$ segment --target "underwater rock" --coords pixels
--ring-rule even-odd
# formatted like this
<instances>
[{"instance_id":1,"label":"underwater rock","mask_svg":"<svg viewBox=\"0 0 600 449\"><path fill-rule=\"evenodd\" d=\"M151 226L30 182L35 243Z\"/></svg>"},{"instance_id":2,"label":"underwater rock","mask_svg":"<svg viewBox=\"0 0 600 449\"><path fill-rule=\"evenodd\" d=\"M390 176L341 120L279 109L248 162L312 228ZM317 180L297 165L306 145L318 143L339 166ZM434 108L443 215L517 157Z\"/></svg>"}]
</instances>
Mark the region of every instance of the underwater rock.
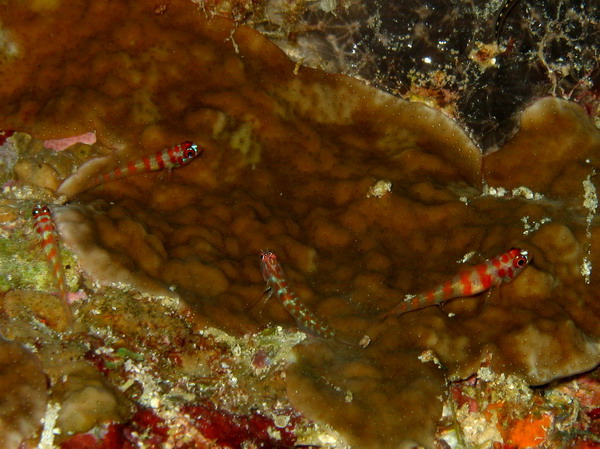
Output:
<instances>
[{"instance_id":1,"label":"underwater rock","mask_svg":"<svg viewBox=\"0 0 600 449\"><path fill-rule=\"evenodd\" d=\"M146 293L181 297L202 325L209 323L234 333L252 332L270 324L296 325L279 303L269 302L260 314L248 310L264 290L257 254L266 247L276 252L300 300L335 327L344 340L357 341L366 333L373 340L366 349L313 338L298 346L286 376L288 399L308 418L333 426L353 448L432 446L436 424L441 415L446 380L469 377L488 359L494 372L519 375L533 386L587 370L600 363L598 243L594 200L599 134L579 107L556 99L544 99L522 113L522 129L506 148L484 158L462 129L444 114L426 106L399 100L353 79L298 67L258 33L218 17L209 22L188 3L174 0L159 14L140 2L116 2L109 7L80 1L57 3L55 9L39 12L13 1L0 13L22 57L3 63L0 112L7 124L42 138L59 138L96 128L99 143L116 149L112 161L134 160L187 138L207 148L202 158L171 172L132 176L87 190L88 182L108 161L88 162L62 185L71 203L54 209L60 235L78 258L81 267L96 283L132 287ZM533 263L513 282L480 295L377 322L376 316L404 299L407 293L418 293L457 273L469 253L473 264L514 247L525 247L533 256ZM391 186L384 196L371 196L373 186L383 180ZM35 97L28 93L27 85L37 85ZM55 40L41 39L55 29Z\"/></svg>"},{"instance_id":2,"label":"underwater rock","mask_svg":"<svg viewBox=\"0 0 600 449\"><path fill-rule=\"evenodd\" d=\"M74 362L61 367L62 376L60 382L53 387L53 399L61 404L56 423L62 435L69 435L85 432L103 422L120 422L131 416L130 404L124 398L122 393L110 386L96 369L84 362Z\"/></svg>"},{"instance_id":3,"label":"underwater rock","mask_svg":"<svg viewBox=\"0 0 600 449\"><path fill-rule=\"evenodd\" d=\"M530 389L521 377L494 373L484 364L476 374L462 381L452 383L449 395L444 406L444 421L439 430L440 439L445 441L439 445L453 449L464 447L509 447L513 448L556 447L593 448L598 434L596 412L600 403L600 395L592 391L598 391L598 369L539 389ZM572 432L578 435L569 442Z\"/></svg>"},{"instance_id":4,"label":"underwater rock","mask_svg":"<svg viewBox=\"0 0 600 449\"><path fill-rule=\"evenodd\" d=\"M600 38L598 24L600 13L593 3L570 0L551 4L524 0L510 2L511 7L500 30L496 30L497 19L506 1L462 2L395 0L296 1L282 13L278 0L261 0L259 8L254 2L251 9L236 2L213 2L209 0L194 0L213 14L229 14L233 19L261 30L291 58L303 65L362 78L372 85L404 98L424 102L442 109L461 121L485 152L497 149L516 133L518 112L541 96L550 95L575 101L582 105L593 118L600 112L600 57L594 50Z\"/></svg>"},{"instance_id":5,"label":"underwater rock","mask_svg":"<svg viewBox=\"0 0 600 449\"><path fill-rule=\"evenodd\" d=\"M64 172L62 177L58 174L54 165L39 143L36 145L36 141L25 134L17 133L13 138L13 155L18 158L12 168L15 178L31 185L46 188L55 191L61 183L67 171Z\"/></svg>"},{"instance_id":6,"label":"underwater rock","mask_svg":"<svg viewBox=\"0 0 600 449\"><path fill-rule=\"evenodd\" d=\"M11 342L0 335L0 448L5 449L14 449L18 448L35 434L41 426L41 420L44 415L47 403L47 383L45 375L38 357L16 342Z\"/></svg>"},{"instance_id":7,"label":"underwater rock","mask_svg":"<svg viewBox=\"0 0 600 449\"><path fill-rule=\"evenodd\" d=\"M547 97L538 101L523 111L520 117L520 132L503 147L502 151L487 155L484 159L484 174L486 182L491 186L500 186L511 190L520 186L525 186L534 191L546 195L551 199L560 198L564 201L571 201L581 208L584 181L586 177L595 174L599 156L595 150L600 146L600 136L596 128L583 109L574 103ZM546 145L540 146L542 140ZM537 176L531 176L534 171Z\"/></svg>"},{"instance_id":8,"label":"underwater rock","mask_svg":"<svg viewBox=\"0 0 600 449\"><path fill-rule=\"evenodd\" d=\"M61 180L56 172L52 168L51 166L45 163L41 164L31 160L23 160L15 165L15 173L19 179L29 184L41 187L44 187L53 191L56 191L61 183Z\"/></svg>"},{"instance_id":9,"label":"underwater rock","mask_svg":"<svg viewBox=\"0 0 600 449\"><path fill-rule=\"evenodd\" d=\"M56 191L66 176L72 172L81 163L94 155L89 145L79 143L70 146L68 151L58 152L52 149L45 147L43 142L23 133L15 133L12 138L11 145L9 151L16 160L12 169L17 180L32 186L42 187L52 191Z\"/></svg>"},{"instance_id":10,"label":"underwater rock","mask_svg":"<svg viewBox=\"0 0 600 449\"><path fill-rule=\"evenodd\" d=\"M9 316L13 318L19 315L32 316L58 332L65 332L69 327L69 319L62 304L61 299L56 296L46 293L22 290L14 290L6 293L3 300L2 307L3 311Z\"/></svg>"},{"instance_id":11,"label":"underwater rock","mask_svg":"<svg viewBox=\"0 0 600 449\"><path fill-rule=\"evenodd\" d=\"M78 255L80 266L100 285L130 286L147 293L165 296L174 296L167 288L143 273L142 269L146 269L152 274L156 275L162 261L165 257L165 251L158 239L145 231L141 224L130 218L129 212L120 208L114 208L110 214L100 214L93 208L87 211L81 206L57 206L52 209L61 239ZM119 248L126 253L117 257ZM136 262L140 264L139 268L134 267ZM101 246L96 243L102 241Z\"/></svg>"}]
</instances>

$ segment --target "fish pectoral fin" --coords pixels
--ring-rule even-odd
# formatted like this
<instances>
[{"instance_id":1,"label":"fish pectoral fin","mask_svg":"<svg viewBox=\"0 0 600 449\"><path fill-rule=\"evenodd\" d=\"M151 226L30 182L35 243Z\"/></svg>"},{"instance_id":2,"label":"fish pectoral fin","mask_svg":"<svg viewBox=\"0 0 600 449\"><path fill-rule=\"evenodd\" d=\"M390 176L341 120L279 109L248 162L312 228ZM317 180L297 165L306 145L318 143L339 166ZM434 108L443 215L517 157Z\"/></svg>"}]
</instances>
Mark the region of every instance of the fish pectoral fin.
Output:
<instances>
[{"instance_id":1,"label":"fish pectoral fin","mask_svg":"<svg viewBox=\"0 0 600 449\"><path fill-rule=\"evenodd\" d=\"M490 289L484 293L483 306L487 305L488 302L492 296L492 294L495 294L502 298L502 289Z\"/></svg>"},{"instance_id":2,"label":"fish pectoral fin","mask_svg":"<svg viewBox=\"0 0 600 449\"><path fill-rule=\"evenodd\" d=\"M249 311L253 309L258 307L259 313L259 315L262 311L262 310L271 297L273 292L272 286L269 285L264 291L259 298L246 308L246 311Z\"/></svg>"},{"instance_id":3,"label":"fish pectoral fin","mask_svg":"<svg viewBox=\"0 0 600 449\"><path fill-rule=\"evenodd\" d=\"M37 238L36 237L35 241L29 243L28 248L29 251L41 254L43 253L43 251L41 247L41 239Z\"/></svg>"},{"instance_id":4,"label":"fish pectoral fin","mask_svg":"<svg viewBox=\"0 0 600 449\"><path fill-rule=\"evenodd\" d=\"M444 301L434 304L435 307L436 305L445 316L449 316L449 312L446 312L444 308L444 307L448 301ZM457 298L452 298L455 299Z\"/></svg>"},{"instance_id":5,"label":"fish pectoral fin","mask_svg":"<svg viewBox=\"0 0 600 449\"><path fill-rule=\"evenodd\" d=\"M161 183L173 182L173 177L174 176L173 171L174 169L171 167L167 167L159 172L158 177L158 181Z\"/></svg>"},{"instance_id":6,"label":"fish pectoral fin","mask_svg":"<svg viewBox=\"0 0 600 449\"><path fill-rule=\"evenodd\" d=\"M271 298L273 291L273 289L271 285L269 285L263 292L260 299L262 300L263 298L266 302L267 301Z\"/></svg>"},{"instance_id":7,"label":"fish pectoral fin","mask_svg":"<svg viewBox=\"0 0 600 449\"><path fill-rule=\"evenodd\" d=\"M377 319L381 322L382 322L391 317L397 317L406 313L410 310L405 310L405 302L401 302L401 303L388 310L377 315Z\"/></svg>"}]
</instances>

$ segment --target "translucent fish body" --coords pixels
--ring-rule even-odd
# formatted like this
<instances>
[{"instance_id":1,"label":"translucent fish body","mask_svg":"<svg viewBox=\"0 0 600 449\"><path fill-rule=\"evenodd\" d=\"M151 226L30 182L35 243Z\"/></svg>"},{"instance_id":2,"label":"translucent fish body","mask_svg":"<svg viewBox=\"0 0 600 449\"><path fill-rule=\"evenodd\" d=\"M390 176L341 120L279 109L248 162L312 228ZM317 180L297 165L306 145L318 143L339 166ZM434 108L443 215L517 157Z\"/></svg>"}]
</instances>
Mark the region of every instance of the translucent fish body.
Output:
<instances>
[{"instance_id":1,"label":"translucent fish body","mask_svg":"<svg viewBox=\"0 0 600 449\"><path fill-rule=\"evenodd\" d=\"M516 247L481 264L474 266L455 276L437 287L417 295L399 304L382 315L381 319L399 315L427 307L440 304L453 298L471 296L478 294L503 283L509 282L519 275L530 262L529 252Z\"/></svg>"}]
</instances>

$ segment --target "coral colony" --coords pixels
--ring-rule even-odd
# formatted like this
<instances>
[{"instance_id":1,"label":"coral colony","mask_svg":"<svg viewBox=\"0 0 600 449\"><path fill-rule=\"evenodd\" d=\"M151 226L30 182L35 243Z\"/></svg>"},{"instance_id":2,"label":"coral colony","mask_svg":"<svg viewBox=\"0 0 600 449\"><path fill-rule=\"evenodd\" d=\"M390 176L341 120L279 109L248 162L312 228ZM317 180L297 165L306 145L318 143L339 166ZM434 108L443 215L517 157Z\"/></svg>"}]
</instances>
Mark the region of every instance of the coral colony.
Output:
<instances>
[{"instance_id":1,"label":"coral colony","mask_svg":"<svg viewBox=\"0 0 600 449\"><path fill-rule=\"evenodd\" d=\"M568 52L598 35L583 4L569 12L528 1L494 1L478 8L467 2L368 2L299 2L282 11L281 4L176 0L160 3L120 0L110 2L10 0L1 7L0 166L3 194L0 200L0 393L0 447L81 448L414 448L597 448L600 444L600 286L596 182L599 165L597 58ZM321 41L322 63L370 81L305 66L301 56ZM436 40L429 39L423 23L438 23ZM297 60L292 60L269 39L244 23L260 28ZM505 74L520 81L503 92ZM423 44L447 40L445 50Z\"/></svg>"}]
</instances>

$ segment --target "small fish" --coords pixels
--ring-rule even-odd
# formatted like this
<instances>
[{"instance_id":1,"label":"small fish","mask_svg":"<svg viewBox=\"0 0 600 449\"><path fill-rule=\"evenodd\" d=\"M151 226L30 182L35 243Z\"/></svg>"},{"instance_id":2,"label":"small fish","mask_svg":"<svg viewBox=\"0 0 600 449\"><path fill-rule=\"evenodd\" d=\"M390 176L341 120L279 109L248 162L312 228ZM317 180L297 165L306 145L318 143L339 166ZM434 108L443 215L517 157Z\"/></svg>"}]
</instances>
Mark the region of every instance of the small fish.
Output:
<instances>
[{"instance_id":1,"label":"small fish","mask_svg":"<svg viewBox=\"0 0 600 449\"><path fill-rule=\"evenodd\" d=\"M433 289L415 296L406 301L402 302L390 310L380 316L381 319L402 314L427 307L440 304L453 298L476 295L491 288L510 281L520 274L530 261L529 253L525 250L514 248L502 254L481 264L474 266Z\"/></svg>"},{"instance_id":2,"label":"small fish","mask_svg":"<svg viewBox=\"0 0 600 449\"><path fill-rule=\"evenodd\" d=\"M279 263L276 255L270 251L263 251L261 254L261 269L264 279L267 284L267 290L265 293L269 296L274 293L281 301L286 310L296 321L299 327L317 336L324 337L335 337L335 331L324 321L320 319L312 312L302 304L298 298L290 289L287 282L285 274Z\"/></svg>"},{"instance_id":3,"label":"small fish","mask_svg":"<svg viewBox=\"0 0 600 449\"><path fill-rule=\"evenodd\" d=\"M91 187L132 175L147 172L160 170L165 168L169 170L183 166L189 163L203 153L204 149L189 141L181 143L157 152L153 155L144 157L137 160L128 162L125 166L119 167L97 177Z\"/></svg>"},{"instance_id":4,"label":"small fish","mask_svg":"<svg viewBox=\"0 0 600 449\"><path fill-rule=\"evenodd\" d=\"M504 2L498 13L495 23L495 36L497 41L498 41L500 34L505 22L507 17L510 12L518 2L520 0L504 0Z\"/></svg>"},{"instance_id":5,"label":"small fish","mask_svg":"<svg viewBox=\"0 0 600 449\"><path fill-rule=\"evenodd\" d=\"M46 256L50 270L58 290L58 294L62 302L68 321L69 325L73 322L72 312L67 298L68 291L63 266L61 260L58 242L58 234L49 207L45 205L39 204L34 207L32 211L32 215L34 219L34 229L40 238L42 248Z\"/></svg>"}]
</instances>

